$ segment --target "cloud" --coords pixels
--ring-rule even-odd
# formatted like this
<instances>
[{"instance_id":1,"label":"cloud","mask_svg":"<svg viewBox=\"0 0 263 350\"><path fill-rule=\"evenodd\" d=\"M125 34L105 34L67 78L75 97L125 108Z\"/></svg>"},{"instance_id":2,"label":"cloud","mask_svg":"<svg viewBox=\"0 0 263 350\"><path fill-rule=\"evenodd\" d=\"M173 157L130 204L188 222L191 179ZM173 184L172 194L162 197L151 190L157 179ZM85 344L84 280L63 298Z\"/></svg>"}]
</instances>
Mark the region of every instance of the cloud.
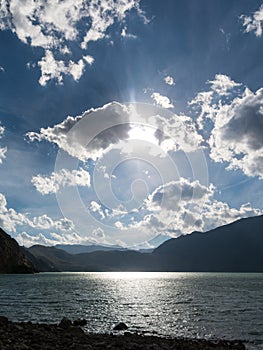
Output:
<instances>
[{"instance_id":1,"label":"cloud","mask_svg":"<svg viewBox=\"0 0 263 350\"><path fill-rule=\"evenodd\" d=\"M77 233L73 232L68 233L68 232L61 233L59 234L55 232L48 233L44 233L30 234L24 231L14 236L20 245L28 247L38 244L48 246L53 246L59 244L82 244L86 245L91 244L98 244L98 241L95 236L90 238L84 238L78 235Z\"/></svg>"},{"instance_id":2,"label":"cloud","mask_svg":"<svg viewBox=\"0 0 263 350\"><path fill-rule=\"evenodd\" d=\"M125 117L128 121L126 107L118 103L114 102L104 106L101 108L88 110L81 116L73 117L69 116L61 123L54 126L55 127L42 128L39 133L33 132L26 133L30 141L41 141L45 140L57 145L61 149L65 151L70 155L84 161L91 159L95 160L106 152L111 145L116 144L121 140L129 138L130 125L126 123L121 124ZM107 128L105 122L105 120L109 119L109 114L111 117L111 127Z\"/></svg>"},{"instance_id":3,"label":"cloud","mask_svg":"<svg viewBox=\"0 0 263 350\"><path fill-rule=\"evenodd\" d=\"M58 172L52 172L51 176L46 176L46 177L39 175L33 177L31 181L37 190L39 192L43 195L53 193L57 193L61 187L84 186L90 187L90 174L82 168L77 170L70 171L66 169L62 169Z\"/></svg>"},{"instance_id":4,"label":"cloud","mask_svg":"<svg viewBox=\"0 0 263 350\"><path fill-rule=\"evenodd\" d=\"M45 55L38 63L39 68L40 66L41 72L41 76L39 80L40 85L45 86L47 82L53 79L57 81L59 84L63 84L63 75L71 75L74 80L77 81L81 78L87 62L90 66L94 62L94 58L88 55L84 57L77 62L73 62L71 59L67 64L62 60L55 60L53 53L49 50L45 50Z\"/></svg>"},{"instance_id":5,"label":"cloud","mask_svg":"<svg viewBox=\"0 0 263 350\"><path fill-rule=\"evenodd\" d=\"M242 96L242 90L245 90L241 83L237 83L227 76L222 74L216 74L214 80L209 80L205 83L211 86L209 91L199 92L194 99L188 102L188 105L192 107L197 112L198 116L196 120L197 125L200 131L206 129L210 132L209 127L206 122L210 119L213 123L215 121L217 113L221 109L223 105L227 105L228 102L234 99L234 97ZM238 87L238 89L235 88Z\"/></svg>"},{"instance_id":6,"label":"cloud","mask_svg":"<svg viewBox=\"0 0 263 350\"><path fill-rule=\"evenodd\" d=\"M258 10L254 12L251 16L241 15L240 18L241 18L243 22L243 26L245 29L245 33L254 32L257 37L261 37L262 36L262 32L263 14L263 5L261 5Z\"/></svg>"},{"instance_id":7,"label":"cloud","mask_svg":"<svg viewBox=\"0 0 263 350\"><path fill-rule=\"evenodd\" d=\"M0 138L3 136L5 129L4 127L0 125Z\"/></svg>"},{"instance_id":8,"label":"cloud","mask_svg":"<svg viewBox=\"0 0 263 350\"><path fill-rule=\"evenodd\" d=\"M173 108L174 106L170 101L170 99L166 96L164 96L157 92L153 92L151 96L151 97L156 104L159 105L164 108Z\"/></svg>"},{"instance_id":9,"label":"cloud","mask_svg":"<svg viewBox=\"0 0 263 350\"><path fill-rule=\"evenodd\" d=\"M102 209L101 205L95 201L91 201L89 208L90 211L94 213L98 213L101 219L105 219L105 216Z\"/></svg>"},{"instance_id":10,"label":"cloud","mask_svg":"<svg viewBox=\"0 0 263 350\"><path fill-rule=\"evenodd\" d=\"M3 161L6 157L7 148L5 147L0 147L0 163L1 165ZM1 139L4 133L5 129L4 127L0 125L0 139Z\"/></svg>"},{"instance_id":11,"label":"cloud","mask_svg":"<svg viewBox=\"0 0 263 350\"><path fill-rule=\"evenodd\" d=\"M6 149L6 147L4 148L0 148L0 164L2 164L4 159L6 158L7 147Z\"/></svg>"},{"instance_id":12,"label":"cloud","mask_svg":"<svg viewBox=\"0 0 263 350\"><path fill-rule=\"evenodd\" d=\"M105 235L104 230L99 227L97 229L93 230L92 235L97 238L105 238Z\"/></svg>"},{"instance_id":13,"label":"cloud","mask_svg":"<svg viewBox=\"0 0 263 350\"><path fill-rule=\"evenodd\" d=\"M157 116L155 118L156 129L155 136L157 139L159 144L164 151L173 151L182 150L185 152L192 152L203 147L201 145L203 140L202 136L197 132L195 125L193 121L190 117L183 115L179 115L173 114L169 117Z\"/></svg>"},{"instance_id":14,"label":"cloud","mask_svg":"<svg viewBox=\"0 0 263 350\"><path fill-rule=\"evenodd\" d=\"M165 76L164 79L165 83L171 86L174 85L175 85L175 83L173 77L169 76Z\"/></svg>"},{"instance_id":15,"label":"cloud","mask_svg":"<svg viewBox=\"0 0 263 350\"><path fill-rule=\"evenodd\" d=\"M120 146L124 152L124 145L119 142L130 140L132 131L135 130L134 123L134 117L136 110L136 105L130 105L126 106L116 102L112 102L100 108L88 110L81 116L73 117L69 116L62 122L52 127L45 128L41 128L39 132L28 132L26 135L31 142L36 141L47 141L56 145L71 156L77 158L82 161L89 159L97 160L114 147ZM146 133L145 137L149 136L149 132L152 132L151 141L157 146L159 145L165 151L175 151L180 149L186 152L191 152L201 148L202 138L198 133L192 119L184 115L168 114L160 113L160 111L151 107L148 111L143 110L136 119L137 135ZM130 145L127 141L126 148Z\"/></svg>"},{"instance_id":16,"label":"cloud","mask_svg":"<svg viewBox=\"0 0 263 350\"><path fill-rule=\"evenodd\" d=\"M138 38L137 37L136 35L129 33L127 33L127 27L123 27L125 28L122 28L121 35L123 38L134 39Z\"/></svg>"},{"instance_id":17,"label":"cloud","mask_svg":"<svg viewBox=\"0 0 263 350\"><path fill-rule=\"evenodd\" d=\"M152 107L147 110L140 110L140 105L136 113L136 105L131 104L126 106L116 102L112 102L100 108L88 110L81 116L73 117L69 116L62 122L52 127L45 128L41 128L39 132L28 132L26 135L31 142L35 141L47 141L58 146L62 150L84 162L90 159L96 161L112 149L119 147L126 153L130 150L128 141L131 139L131 133L135 128L134 123L136 123L138 134L146 133L144 140L149 136L149 132L152 132L151 141L156 146L160 146L164 152L182 150L186 152L191 152L201 148L202 138L198 133L192 119L184 115L168 114L165 110L162 114L156 107ZM125 140L125 144L120 142Z\"/></svg>"},{"instance_id":18,"label":"cloud","mask_svg":"<svg viewBox=\"0 0 263 350\"><path fill-rule=\"evenodd\" d=\"M248 203L241 205L240 208L232 208L226 203L214 199L214 188L211 184L208 188L202 185L197 181L191 182L189 180L181 178L180 180L171 182L159 187L149 196L145 202L145 208L148 212L143 218L136 223L129 226L130 229L151 232L156 234L162 232L174 236L191 233L195 230L203 231L207 231L219 226L223 225L244 217L262 215L263 211L253 207ZM119 224L119 229L123 228Z\"/></svg>"},{"instance_id":19,"label":"cloud","mask_svg":"<svg viewBox=\"0 0 263 350\"><path fill-rule=\"evenodd\" d=\"M247 88L225 76L220 75L220 80L216 74L215 79L208 82L211 86L211 90L199 93L189 104L198 110L197 124L200 130L204 130L203 137L206 141L209 149L211 159L219 163L227 163L227 169L241 170L245 175L263 178L263 87L254 93ZM235 87L239 87L236 91Z\"/></svg>"},{"instance_id":20,"label":"cloud","mask_svg":"<svg viewBox=\"0 0 263 350\"><path fill-rule=\"evenodd\" d=\"M6 30L10 29L23 43L35 47L41 47L44 51L44 55L38 63L41 70L40 84L45 85L50 79L55 79L62 84L64 75L71 75L76 82L83 74L85 63L92 64L85 59L87 47L91 41L95 42L109 37L108 29L116 23L123 23L128 12L134 9L146 24L147 20L139 6L141 0L103 0L98 2L97 0L68 0L60 1L24 0L22 6L20 0L3 0L0 4L0 30ZM79 45L82 55L76 63L68 58L71 53L70 48L73 43Z\"/></svg>"},{"instance_id":21,"label":"cloud","mask_svg":"<svg viewBox=\"0 0 263 350\"><path fill-rule=\"evenodd\" d=\"M211 149L210 154L211 158L217 162L228 162L228 169L241 169L247 176L257 176L263 179L263 87L255 93L246 90L242 97L234 99L230 104L221 106L216 114L214 124L209 143Z\"/></svg>"},{"instance_id":22,"label":"cloud","mask_svg":"<svg viewBox=\"0 0 263 350\"><path fill-rule=\"evenodd\" d=\"M212 104L214 93L214 91L208 91L204 92L199 92L194 99L188 102L189 105L192 106L199 108L200 110L197 120L197 125L200 130L204 129L204 122L206 118L213 119L214 119L214 115L216 111L215 105Z\"/></svg>"},{"instance_id":23,"label":"cloud","mask_svg":"<svg viewBox=\"0 0 263 350\"><path fill-rule=\"evenodd\" d=\"M219 96L222 96L229 95L232 89L236 87L243 85L239 83L234 82L236 81L231 80L231 78L226 75L220 74L216 74L214 80L210 81L209 81L206 83L211 85L211 87L212 91L216 92Z\"/></svg>"},{"instance_id":24,"label":"cloud","mask_svg":"<svg viewBox=\"0 0 263 350\"><path fill-rule=\"evenodd\" d=\"M190 201L193 202L198 202L202 199L206 198L212 194L212 187L208 188L205 186L201 185L199 181L190 182L186 179L182 178L177 181L173 181L166 184L157 188L149 197L146 202L148 209L152 211L158 211L164 208L166 210L177 211L181 206Z\"/></svg>"},{"instance_id":25,"label":"cloud","mask_svg":"<svg viewBox=\"0 0 263 350\"><path fill-rule=\"evenodd\" d=\"M0 227L2 227L9 232L17 233L17 226L22 227L29 229L30 228L36 230L50 230L67 231L71 231L74 229L74 225L72 221L66 218L63 218L59 220L54 220L45 214L44 215L31 218L26 214L20 213L16 211L16 210L12 208L8 208L7 202L5 196L0 192Z\"/></svg>"}]
</instances>

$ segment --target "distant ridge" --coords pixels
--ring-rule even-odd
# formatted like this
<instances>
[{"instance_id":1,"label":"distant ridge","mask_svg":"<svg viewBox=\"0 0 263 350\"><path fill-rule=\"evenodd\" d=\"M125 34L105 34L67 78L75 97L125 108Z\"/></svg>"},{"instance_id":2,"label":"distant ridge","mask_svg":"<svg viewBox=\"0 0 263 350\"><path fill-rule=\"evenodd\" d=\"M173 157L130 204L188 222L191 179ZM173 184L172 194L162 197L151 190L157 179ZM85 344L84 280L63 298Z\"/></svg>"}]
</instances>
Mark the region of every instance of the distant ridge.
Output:
<instances>
[{"instance_id":1,"label":"distant ridge","mask_svg":"<svg viewBox=\"0 0 263 350\"><path fill-rule=\"evenodd\" d=\"M36 271L31 261L24 255L22 250L19 246L18 243L0 228L0 274L7 273L5 274L14 273L32 273Z\"/></svg>"},{"instance_id":2,"label":"distant ridge","mask_svg":"<svg viewBox=\"0 0 263 350\"><path fill-rule=\"evenodd\" d=\"M143 242L139 244L128 247L123 247L119 245L97 245L93 244L89 245L75 244L58 244L54 246L55 248L64 250L68 253L72 254L89 253L97 251L108 251L117 250L121 251L134 250L142 252L147 252L147 253L151 252L157 247L164 242L171 238L171 237L168 236L164 234L158 234L158 235L148 241Z\"/></svg>"},{"instance_id":3,"label":"distant ridge","mask_svg":"<svg viewBox=\"0 0 263 350\"><path fill-rule=\"evenodd\" d=\"M126 250L129 248L124 248L120 246L109 246L97 245L93 245L69 244L57 244L59 245L55 245L55 248L63 250L71 254L89 253L91 252L98 251L102 251L121 250Z\"/></svg>"},{"instance_id":4,"label":"distant ridge","mask_svg":"<svg viewBox=\"0 0 263 350\"><path fill-rule=\"evenodd\" d=\"M196 232L168 240L162 244L151 253L142 253L137 251L127 250L93 251L93 252L77 254L70 254L54 247L34 246L27 249L28 257L33 256L38 263L37 267L42 271L157 271L230 272L263 272L263 216L251 217L253 218L242 219L232 223L204 233Z\"/></svg>"}]
</instances>

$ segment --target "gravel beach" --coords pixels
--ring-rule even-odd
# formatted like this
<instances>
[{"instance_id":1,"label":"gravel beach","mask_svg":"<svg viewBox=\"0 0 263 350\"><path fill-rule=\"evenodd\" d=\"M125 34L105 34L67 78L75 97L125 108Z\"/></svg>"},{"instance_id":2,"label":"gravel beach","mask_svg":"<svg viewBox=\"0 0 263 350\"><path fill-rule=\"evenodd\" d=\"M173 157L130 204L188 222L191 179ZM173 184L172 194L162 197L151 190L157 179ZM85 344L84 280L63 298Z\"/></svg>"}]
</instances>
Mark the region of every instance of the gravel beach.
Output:
<instances>
[{"instance_id":1,"label":"gravel beach","mask_svg":"<svg viewBox=\"0 0 263 350\"><path fill-rule=\"evenodd\" d=\"M177 350L231 350L245 350L244 344L239 341L228 341L224 340L212 341L196 339L165 338L154 336L146 336L133 334L125 330L121 335L111 334L86 334L80 326L74 326L70 320L63 321L58 324L42 324L27 322L11 322L5 317L0 317L0 350L49 350L53 349L60 350L69 350L74 349L79 350L106 349L110 349L114 350L121 349L129 350L134 349L155 350L159 349L168 350L172 349Z\"/></svg>"}]
</instances>

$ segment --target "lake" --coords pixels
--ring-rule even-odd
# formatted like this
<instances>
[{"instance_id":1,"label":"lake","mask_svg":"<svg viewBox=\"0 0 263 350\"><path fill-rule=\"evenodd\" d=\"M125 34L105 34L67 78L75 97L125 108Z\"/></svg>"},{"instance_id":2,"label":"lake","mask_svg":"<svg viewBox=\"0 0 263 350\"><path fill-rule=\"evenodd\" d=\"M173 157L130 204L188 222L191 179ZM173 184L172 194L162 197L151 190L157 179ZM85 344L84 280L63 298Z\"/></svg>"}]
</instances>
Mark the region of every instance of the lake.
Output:
<instances>
[{"instance_id":1,"label":"lake","mask_svg":"<svg viewBox=\"0 0 263 350\"><path fill-rule=\"evenodd\" d=\"M80 317L87 319L88 323L86 330L90 332L110 332L115 323L124 322L129 326L131 331L162 335L204 338L239 339L254 342L247 347L251 349L263 349L263 274L241 273L174 273L115 272L111 273L43 273L31 275L0 275L0 315L6 316L13 321L58 322L64 316L73 319Z\"/></svg>"}]
</instances>

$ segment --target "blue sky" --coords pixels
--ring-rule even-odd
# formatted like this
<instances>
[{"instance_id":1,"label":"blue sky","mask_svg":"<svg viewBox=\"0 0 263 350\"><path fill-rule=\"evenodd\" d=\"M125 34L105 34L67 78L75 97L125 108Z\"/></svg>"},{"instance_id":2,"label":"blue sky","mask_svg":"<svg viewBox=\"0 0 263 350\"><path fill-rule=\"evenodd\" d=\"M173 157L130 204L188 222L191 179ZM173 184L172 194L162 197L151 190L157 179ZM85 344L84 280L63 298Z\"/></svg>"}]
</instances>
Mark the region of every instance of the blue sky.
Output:
<instances>
[{"instance_id":1,"label":"blue sky","mask_svg":"<svg viewBox=\"0 0 263 350\"><path fill-rule=\"evenodd\" d=\"M0 6L0 225L23 245L68 243L136 245L149 240L161 232L172 237L198 230L204 231L243 217L262 214L263 206L263 133L262 46L263 1L227 0L145 1L141 0L63 1L3 0Z\"/></svg>"}]
</instances>

